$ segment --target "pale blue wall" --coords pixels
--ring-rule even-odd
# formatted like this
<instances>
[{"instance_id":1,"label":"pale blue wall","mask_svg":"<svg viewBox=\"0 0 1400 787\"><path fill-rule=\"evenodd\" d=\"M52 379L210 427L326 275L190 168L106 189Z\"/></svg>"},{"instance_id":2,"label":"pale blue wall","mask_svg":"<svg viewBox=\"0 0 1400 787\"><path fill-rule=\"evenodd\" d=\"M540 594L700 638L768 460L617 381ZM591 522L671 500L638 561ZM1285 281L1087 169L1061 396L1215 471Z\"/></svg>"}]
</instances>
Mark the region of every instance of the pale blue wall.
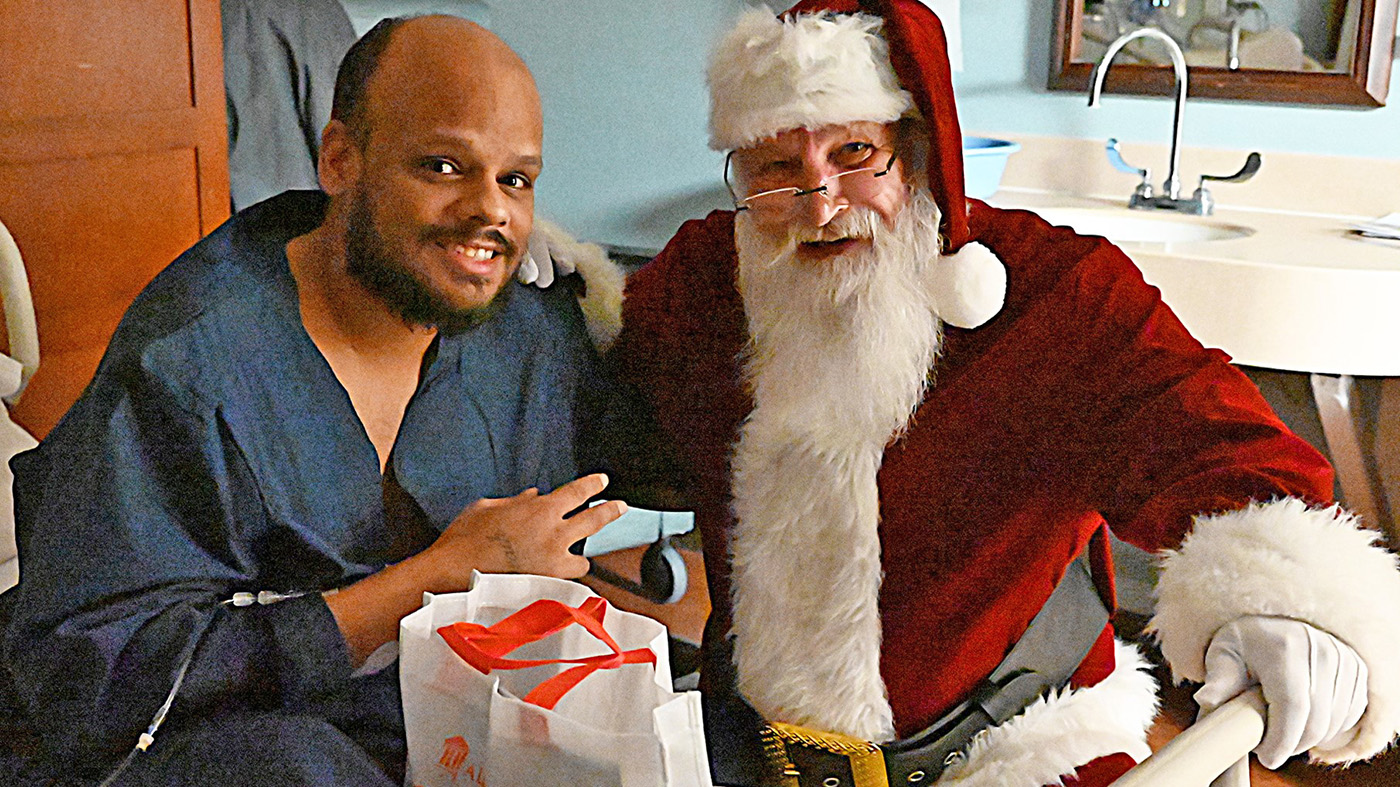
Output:
<instances>
[{"instance_id":1,"label":"pale blue wall","mask_svg":"<svg viewBox=\"0 0 1400 787\"><path fill-rule=\"evenodd\" d=\"M721 181L722 156L706 148L707 97L704 86L704 62L716 33L744 7L742 0L654 0L629 4L599 0L492 0L491 27L522 55L533 71L542 95L545 117L545 170L539 185L537 210L583 237L619 245L659 248L684 220L726 204Z\"/></svg>"},{"instance_id":2,"label":"pale blue wall","mask_svg":"<svg viewBox=\"0 0 1400 787\"><path fill-rule=\"evenodd\" d=\"M545 110L545 170L539 189L539 212L588 239L630 246L660 247L683 220L727 203L720 182L721 156L706 149L704 62L713 38L746 3L742 0L642 0L627 3L599 0L436 0L488 7L481 17L528 61L540 86ZM1053 0L962 0L965 70L954 79L965 129L1165 143L1171 119L1171 102L1162 98L1107 97L1099 110L1089 110L1082 95L1045 91ZM1400 77L1397 73L1391 106L1377 110L1322 109L1193 100L1186 117L1186 145L1400 159ZM347 0L347 4L391 6L396 0Z\"/></svg>"}]
</instances>

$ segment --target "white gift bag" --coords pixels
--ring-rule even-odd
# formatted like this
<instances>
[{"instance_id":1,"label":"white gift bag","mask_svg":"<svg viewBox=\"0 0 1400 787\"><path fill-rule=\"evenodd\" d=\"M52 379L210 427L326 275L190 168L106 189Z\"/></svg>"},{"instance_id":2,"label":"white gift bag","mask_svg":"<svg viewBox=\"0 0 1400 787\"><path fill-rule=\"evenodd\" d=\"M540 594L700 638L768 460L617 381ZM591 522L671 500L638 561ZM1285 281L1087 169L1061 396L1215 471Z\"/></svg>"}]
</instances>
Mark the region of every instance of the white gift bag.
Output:
<instances>
[{"instance_id":1,"label":"white gift bag","mask_svg":"<svg viewBox=\"0 0 1400 787\"><path fill-rule=\"evenodd\" d=\"M476 575L470 592L425 596L425 606L400 621L400 674L407 740L409 787L595 785L599 787L709 787L711 783L698 692L672 692L665 626L652 619L615 609L589 589L575 582L529 575Z\"/></svg>"}]
</instances>

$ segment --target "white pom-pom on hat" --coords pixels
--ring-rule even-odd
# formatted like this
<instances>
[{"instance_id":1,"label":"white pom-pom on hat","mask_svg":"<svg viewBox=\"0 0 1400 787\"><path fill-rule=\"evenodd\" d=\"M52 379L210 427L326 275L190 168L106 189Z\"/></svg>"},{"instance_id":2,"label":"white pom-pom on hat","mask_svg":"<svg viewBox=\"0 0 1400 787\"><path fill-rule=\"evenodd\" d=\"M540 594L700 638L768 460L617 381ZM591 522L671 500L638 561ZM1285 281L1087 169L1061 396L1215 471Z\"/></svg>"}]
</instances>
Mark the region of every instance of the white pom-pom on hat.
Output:
<instances>
[{"instance_id":1,"label":"white pom-pom on hat","mask_svg":"<svg viewBox=\"0 0 1400 787\"><path fill-rule=\"evenodd\" d=\"M992 251L980 243L969 242L953 255L940 256L934 266L930 283L939 316L945 323L960 328L976 328L993 318L1001 309L1004 303L1007 281L1005 267Z\"/></svg>"}]
</instances>

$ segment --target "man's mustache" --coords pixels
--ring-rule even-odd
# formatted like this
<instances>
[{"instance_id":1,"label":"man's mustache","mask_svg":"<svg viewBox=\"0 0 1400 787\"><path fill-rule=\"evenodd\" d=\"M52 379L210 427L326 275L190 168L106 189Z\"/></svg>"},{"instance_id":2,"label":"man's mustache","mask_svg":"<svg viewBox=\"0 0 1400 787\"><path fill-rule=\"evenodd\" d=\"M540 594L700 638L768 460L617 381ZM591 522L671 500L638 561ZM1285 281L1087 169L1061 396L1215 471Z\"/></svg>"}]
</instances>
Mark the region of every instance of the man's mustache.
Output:
<instances>
[{"instance_id":1,"label":"man's mustache","mask_svg":"<svg viewBox=\"0 0 1400 787\"><path fill-rule=\"evenodd\" d=\"M455 227L437 226L429 226L420 233L421 239L426 242L441 244L445 246L460 245L466 246L481 242L499 246L507 259L515 259L518 246L498 230L481 228L476 226Z\"/></svg>"},{"instance_id":2,"label":"man's mustache","mask_svg":"<svg viewBox=\"0 0 1400 787\"><path fill-rule=\"evenodd\" d=\"M854 206L837 215L829 222L821 227L793 226L789 232L790 240L795 243L829 242L847 239L872 239L878 230L881 220L879 216L874 210L861 206Z\"/></svg>"}]
</instances>

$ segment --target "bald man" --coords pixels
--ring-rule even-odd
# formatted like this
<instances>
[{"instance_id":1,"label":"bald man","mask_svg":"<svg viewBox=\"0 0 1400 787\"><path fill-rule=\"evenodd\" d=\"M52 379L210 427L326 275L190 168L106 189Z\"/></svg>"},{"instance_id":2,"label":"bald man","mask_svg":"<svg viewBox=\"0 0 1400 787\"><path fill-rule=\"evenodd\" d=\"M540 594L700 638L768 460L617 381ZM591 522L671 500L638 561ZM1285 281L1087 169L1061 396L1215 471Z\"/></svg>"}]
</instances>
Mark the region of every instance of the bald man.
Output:
<instances>
[{"instance_id":1,"label":"bald man","mask_svg":"<svg viewBox=\"0 0 1400 787\"><path fill-rule=\"evenodd\" d=\"M578 577L589 565L568 549L626 509L614 501L565 517L607 485L601 474L576 478L575 433L596 360L575 295L568 286L528 287L515 281L532 226L533 188L541 169L541 111L526 65L493 34L452 16L384 21L353 46L342 64L318 162L322 192L287 192L239 214L162 272L129 309L90 388L39 448L14 462L23 573L4 658L56 773L128 784L390 784L402 780L404 742L396 670L383 664L400 618L420 604L423 592L464 591L473 570Z\"/></svg>"}]
</instances>

